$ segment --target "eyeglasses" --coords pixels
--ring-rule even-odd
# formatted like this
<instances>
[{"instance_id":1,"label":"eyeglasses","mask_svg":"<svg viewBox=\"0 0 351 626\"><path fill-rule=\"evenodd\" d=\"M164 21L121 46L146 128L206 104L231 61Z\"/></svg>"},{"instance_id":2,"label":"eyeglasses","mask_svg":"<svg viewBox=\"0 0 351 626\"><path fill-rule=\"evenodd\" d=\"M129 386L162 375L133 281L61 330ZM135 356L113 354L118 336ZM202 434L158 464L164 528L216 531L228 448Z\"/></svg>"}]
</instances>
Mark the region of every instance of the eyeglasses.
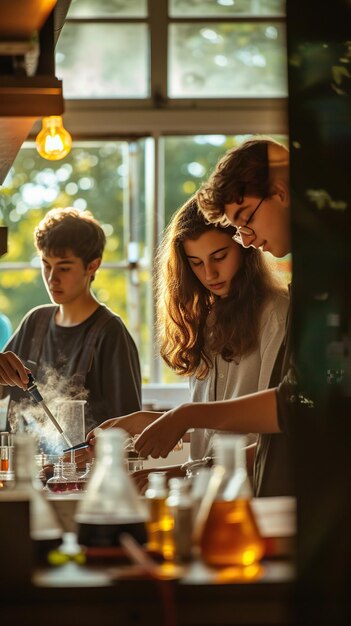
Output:
<instances>
[{"instance_id":1,"label":"eyeglasses","mask_svg":"<svg viewBox=\"0 0 351 626\"><path fill-rule=\"evenodd\" d=\"M253 229L247 226L253 218L257 210L258 210L265 198L262 198L243 226L236 226L236 232L232 238L235 241L241 245L245 248L251 247L252 243L245 243L243 237L251 237L249 238L255 237L255 233Z\"/></svg>"}]
</instances>

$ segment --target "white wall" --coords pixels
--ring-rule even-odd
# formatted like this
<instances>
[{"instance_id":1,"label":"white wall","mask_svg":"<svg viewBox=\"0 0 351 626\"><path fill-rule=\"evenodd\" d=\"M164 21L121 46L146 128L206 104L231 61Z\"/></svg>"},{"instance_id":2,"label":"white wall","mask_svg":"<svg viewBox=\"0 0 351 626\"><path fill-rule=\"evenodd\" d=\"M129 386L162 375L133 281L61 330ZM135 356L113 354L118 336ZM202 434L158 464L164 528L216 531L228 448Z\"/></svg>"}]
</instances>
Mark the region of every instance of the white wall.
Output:
<instances>
[{"instance_id":1,"label":"white wall","mask_svg":"<svg viewBox=\"0 0 351 626\"><path fill-rule=\"evenodd\" d=\"M142 392L142 400L144 407L148 410L161 410L175 407L180 404L189 401L189 385L187 381L186 383L168 384L169 385L158 383L143 385Z\"/></svg>"}]
</instances>

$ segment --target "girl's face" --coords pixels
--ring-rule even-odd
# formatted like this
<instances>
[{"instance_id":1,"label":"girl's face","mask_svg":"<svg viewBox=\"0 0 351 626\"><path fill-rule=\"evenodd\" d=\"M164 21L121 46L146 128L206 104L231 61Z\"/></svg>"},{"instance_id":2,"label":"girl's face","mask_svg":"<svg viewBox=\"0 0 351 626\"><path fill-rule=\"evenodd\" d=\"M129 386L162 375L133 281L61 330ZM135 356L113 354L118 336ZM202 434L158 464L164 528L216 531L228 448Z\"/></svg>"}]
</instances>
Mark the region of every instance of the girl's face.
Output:
<instances>
[{"instance_id":1,"label":"girl's face","mask_svg":"<svg viewBox=\"0 0 351 626\"><path fill-rule=\"evenodd\" d=\"M219 297L226 297L230 291L231 282L241 265L242 255L242 250L240 245L233 241L230 234L216 229L212 229L203 234L195 240L188 239L184 241L183 245L186 257L192 270L204 287Z\"/></svg>"}]
</instances>

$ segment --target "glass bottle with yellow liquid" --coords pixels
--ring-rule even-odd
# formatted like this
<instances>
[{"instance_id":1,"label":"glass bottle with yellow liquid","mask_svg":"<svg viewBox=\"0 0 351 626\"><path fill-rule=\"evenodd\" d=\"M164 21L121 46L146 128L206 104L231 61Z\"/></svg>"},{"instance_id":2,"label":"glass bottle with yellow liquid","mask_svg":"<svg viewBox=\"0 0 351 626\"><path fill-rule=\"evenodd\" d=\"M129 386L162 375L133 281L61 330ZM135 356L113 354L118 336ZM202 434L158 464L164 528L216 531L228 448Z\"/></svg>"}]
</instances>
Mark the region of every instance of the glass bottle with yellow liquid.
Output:
<instances>
[{"instance_id":1,"label":"glass bottle with yellow liquid","mask_svg":"<svg viewBox=\"0 0 351 626\"><path fill-rule=\"evenodd\" d=\"M213 491L212 478L217 483L208 512L207 518L204 522L200 539L200 549L203 560L210 565L218 567L238 566L242 567L251 566L258 563L264 552L264 544L259 532L250 503L252 492L246 469L246 455L245 446L246 440L245 436L227 435L216 435L215 442L215 450L216 466L213 475L210 479L208 489Z\"/></svg>"},{"instance_id":2,"label":"glass bottle with yellow liquid","mask_svg":"<svg viewBox=\"0 0 351 626\"><path fill-rule=\"evenodd\" d=\"M148 476L148 487L145 494L149 508L149 521L147 522L148 546L148 550L159 555L165 560L173 560L175 553L175 548L173 534L173 529L174 523L167 502L168 490L166 480L166 474L163 472L151 472Z\"/></svg>"}]
</instances>

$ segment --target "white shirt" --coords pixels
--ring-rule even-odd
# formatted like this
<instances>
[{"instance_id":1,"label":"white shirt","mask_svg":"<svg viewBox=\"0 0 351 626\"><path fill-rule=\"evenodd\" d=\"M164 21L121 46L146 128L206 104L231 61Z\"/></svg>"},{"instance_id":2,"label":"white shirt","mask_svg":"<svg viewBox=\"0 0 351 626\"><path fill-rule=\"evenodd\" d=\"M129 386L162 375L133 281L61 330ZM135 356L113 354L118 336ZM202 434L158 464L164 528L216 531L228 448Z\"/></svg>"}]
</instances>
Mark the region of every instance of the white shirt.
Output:
<instances>
[{"instance_id":1,"label":"white shirt","mask_svg":"<svg viewBox=\"0 0 351 626\"><path fill-rule=\"evenodd\" d=\"M267 389L275 362L282 342L285 336L286 318L289 305L289 295L279 294L268 301L262 313L260 325L259 344L256 350L234 361L227 362L219 355L215 356L214 364L206 379L198 380L193 375L190 379L190 394L192 402L204 402L224 400L234 398L262 390ZM207 429L196 429L191 433L190 460L200 459L209 454L213 436L216 431ZM256 435L248 441L248 443L255 441Z\"/></svg>"}]
</instances>

